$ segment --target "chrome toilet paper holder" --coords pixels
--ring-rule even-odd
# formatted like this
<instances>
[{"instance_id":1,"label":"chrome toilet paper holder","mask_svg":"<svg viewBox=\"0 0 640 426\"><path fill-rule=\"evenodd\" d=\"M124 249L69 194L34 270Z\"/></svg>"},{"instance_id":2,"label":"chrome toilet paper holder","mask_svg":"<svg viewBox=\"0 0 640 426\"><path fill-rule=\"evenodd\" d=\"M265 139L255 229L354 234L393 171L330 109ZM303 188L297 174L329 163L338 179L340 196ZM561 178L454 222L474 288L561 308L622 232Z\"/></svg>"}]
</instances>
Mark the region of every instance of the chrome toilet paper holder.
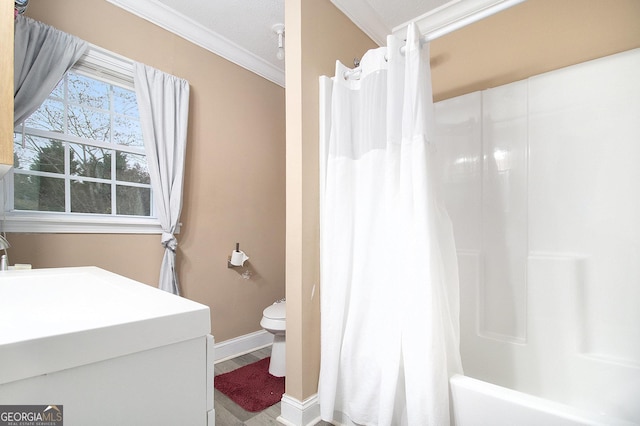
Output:
<instances>
[{"instance_id":1,"label":"chrome toilet paper holder","mask_svg":"<svg viewBox=\"0 0 640 426\"><path fill-rule=\"evenodd\" d=\"M236 243L236 247L229 258L227 264L228 268L233 268L240 267L244 266L244 262L248 260L249 258L244 252L240 251L239 247L239 243Z\"/></svg>"}]
</instances>

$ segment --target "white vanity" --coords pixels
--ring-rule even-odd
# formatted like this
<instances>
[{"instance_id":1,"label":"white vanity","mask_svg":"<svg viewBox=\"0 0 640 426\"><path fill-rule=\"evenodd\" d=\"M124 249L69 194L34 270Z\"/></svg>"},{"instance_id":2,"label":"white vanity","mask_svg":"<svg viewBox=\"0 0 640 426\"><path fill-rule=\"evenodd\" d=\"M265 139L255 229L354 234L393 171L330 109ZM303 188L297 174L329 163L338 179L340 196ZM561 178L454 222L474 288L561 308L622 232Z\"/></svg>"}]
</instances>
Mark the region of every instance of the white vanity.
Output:
<instances>
[{"instance_id":1,"label":"white vanity","mask_svg":"<svg viewBox=\"0 0 640 426\"><path fill-rule=\"evenodd\" d=\"M0 405L63 405L64 426L160 425L213 425L215 421L213 402L213 339L210 333L210 316L208 307L95 267L0 271Z\"/></svg>"}]
</instances>

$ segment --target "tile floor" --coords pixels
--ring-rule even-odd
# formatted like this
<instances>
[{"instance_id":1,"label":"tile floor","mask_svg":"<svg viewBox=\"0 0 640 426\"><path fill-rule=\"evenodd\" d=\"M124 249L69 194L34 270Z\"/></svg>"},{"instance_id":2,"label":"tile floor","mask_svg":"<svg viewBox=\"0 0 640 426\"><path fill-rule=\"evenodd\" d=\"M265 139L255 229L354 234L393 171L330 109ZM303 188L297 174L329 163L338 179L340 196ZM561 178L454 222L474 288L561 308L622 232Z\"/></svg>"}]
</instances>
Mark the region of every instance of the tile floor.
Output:
<instances>
[{"instance_id":1,"label":"tile floor","mask_svg":"<svg viewBox=\"0 0 640 426\"><path fill-rule=\"evenodd\" d=\"M215 389L214 390L214 400L216 419L216 426L258 426L281 425L276 419L280 415L281 407L281 403L279 402L263 411L255 413L249 412L233 402L227 396ZM269 356L272 348L268 347L235 358L215 364L215 375L225 373L254 362ZM315 426L329 426L332 424L320 420Z\"/></svg>"}]
</instances>

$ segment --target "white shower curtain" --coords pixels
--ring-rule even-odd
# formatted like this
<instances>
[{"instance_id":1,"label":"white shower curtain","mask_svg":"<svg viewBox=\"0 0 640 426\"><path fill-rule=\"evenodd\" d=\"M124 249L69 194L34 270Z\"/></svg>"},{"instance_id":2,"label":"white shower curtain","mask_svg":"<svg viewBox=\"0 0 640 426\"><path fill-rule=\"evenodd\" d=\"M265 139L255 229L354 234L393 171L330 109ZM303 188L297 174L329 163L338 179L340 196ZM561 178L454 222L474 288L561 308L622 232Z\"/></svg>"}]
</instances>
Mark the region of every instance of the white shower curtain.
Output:
<instances>
[{"instance_id":1,"label":"white shower curtain","mask_svg":"<svg viewBox=\"0 0 640 426\"><path fill-rule=\"evenodd\" d=\"M390 35L387 47L369 51L362 57L359 76L344 78L347 67L337 62L331 97L331 131L325 147L321 202L321 363L319 394L322 418L326 421L352 422L365 425L449 425L449 376L462 372L459 350L459 303L457 261L451 224L440 197L434 171L433 124L433 107L428 45L421 46L417 28L412 23L408 29L405 53L401 51L402 41Z\"/></svg>"}]
</instances>

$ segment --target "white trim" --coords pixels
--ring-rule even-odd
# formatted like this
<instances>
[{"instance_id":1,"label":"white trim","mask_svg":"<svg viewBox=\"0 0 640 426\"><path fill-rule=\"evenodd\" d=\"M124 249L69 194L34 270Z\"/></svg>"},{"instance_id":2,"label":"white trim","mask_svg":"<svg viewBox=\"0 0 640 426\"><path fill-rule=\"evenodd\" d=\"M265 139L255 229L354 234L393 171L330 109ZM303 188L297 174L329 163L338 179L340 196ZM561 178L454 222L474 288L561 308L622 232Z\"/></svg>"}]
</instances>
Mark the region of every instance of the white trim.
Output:
<instances>
[{"instance_id":1,"label":"white trim","mask_svg":"<svg viewBox=\"0 0 640 426\"><path fill-rule=\"evenodd\" d=\"M95 45L89 43L89 48L85 54L74 64L73 71L88 75L93 78L106 78L107 83L119 85L125 88L134 89L133 65L134 61L116 53Z\"/></svg>"},{"instance_id":2,"label":"white trim","mask_svg":"<svg viewBox=\"0 0 640 426\"><path fill-rule=\"evenodd\" d=\"M269 346L273 343L273 335L265 330L262 330L241 336L218 343L215 346L215 351L214 362L217 363Z\"/></svg>"},{"instance_id":3,"label":"white trim","mask_svg":"<svg viewBox=\"0 0 640 426\"><path fill-rule=\"evenodd\" d=\"M286 86L284 72L272 64L217 33L210 30L189 18L179 13L157 0L106 0L110 3L163 28L242 67L259 75L264 78L277 84L282 87Z\"/></svg>"},{"instance_id":4,"label":"white trim","mask_svg":"<svg viewBox=\"0 0 640 426\"><path fill-rule=\"evenodd\" d=\"M310 426L315 424L321 420L320 415L320 409L318 395L315 394L303 401L298 400L285 393L281 400L281 415L276 419L281 423L288 426Z\"/></svg>"},{"instance_id":5,"label":"white trim","mask_svg":"<svg viewBox=\"0 0 640 426\"><path fill-rule=\"evenodd\" d=\"M428 40L432 40L446 34L478 21L515 5L521 3L526 0L453 0L440 7L432 10L420 16L398 26L393 29L393 33L397 36L403 38L406 36L406 27L411 22L415 22L419 29L422 36L425 36Z\"/></svg>"},{"instance_id":6,"label":"white trim","mask_svg":"<svg viewBox=\"0 0 640 426\"><path fill-rule=\"evenodd\" d=\"M112 216L73 214L41 212L22 212L18 213L6 212L3 217L2 232L37 233L107 233L138 234L159 234L163 232L159 221L155 218L116 217ZM179 233L178 229L175 233Z\"/></svg>"},{"instance_id":7,"label":"white trim","mask_svg":"<svg viewBox=\"0 0 640 426\"><path fill-rule=\"evenodd\" d=\"M147 156L143 146L131 146L96 140L87 139L70 134L61 133L50 130L46 130L28 127L22 124L13 129L15 133L22 133L46 139L54 139L72 143L91 146L104 149L129 153L141 156ZM134 184L135 187L136 182L119 181L118 183ZM150 184L140 184L140 186L149 188ZM110 179L100 178L101 181L109 181ZM39 174L36 170L28 174ZM89 177L83 176L83 179ZM49 173L56 175L56 173ZM45 172L39 172L44 174Z\"/></svg>"},{"instance_id":8,"label":"white trim","mask_svg":"<svg viewBox=\"0 0 640 426\"><path fill-rule=\"evenodd\" d=\"M206 363L207 385L206 383L207 391L207 406L206 406L208 418L209 419L211 412L215 420L214 389L215 371L214 367L215 347L215 341L212 335L208 334L206 337Z\"/></svg>"}]
</instances>

